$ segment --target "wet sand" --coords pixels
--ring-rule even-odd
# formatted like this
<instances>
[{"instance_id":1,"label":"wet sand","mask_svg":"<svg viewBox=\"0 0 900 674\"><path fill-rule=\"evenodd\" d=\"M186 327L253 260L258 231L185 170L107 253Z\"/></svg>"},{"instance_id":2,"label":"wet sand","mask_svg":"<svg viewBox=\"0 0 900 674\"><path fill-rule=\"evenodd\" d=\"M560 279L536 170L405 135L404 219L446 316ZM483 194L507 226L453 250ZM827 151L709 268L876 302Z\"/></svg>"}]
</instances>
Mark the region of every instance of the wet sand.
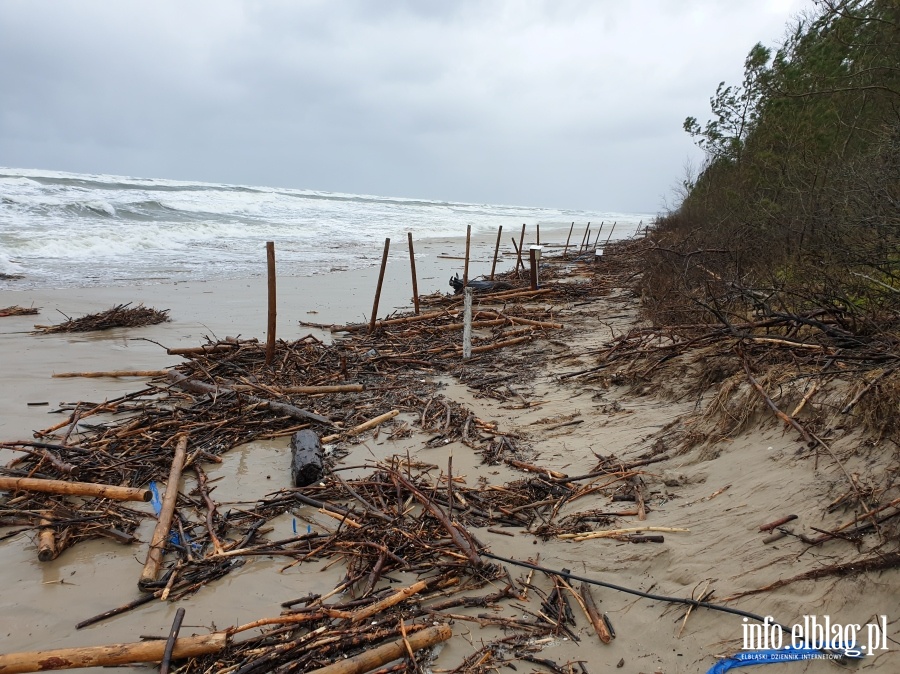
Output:
<instances>
[{"instance_id":1,"label":"wet sand","mask_svg":"<svg viewBox=\"0 0 900 674\"><path fill-rule=\"evenodd\" d=\"M523 560L540 552L541 564L628 587L682 597L697 596L707 583L717 591L711 601L858 555L849 544L839 541L808 552L794 539L763 546L758 526L791 513L801 516L795 529L814 535L809 526L829 527L844 517L822 515L824 495L842 479L832 464L795 458L796 442L770 423L713 448L696 449L647 468L644 477L650 492L647 526L686 527L691 532L666 534L664 545L637 545L608 540L544 542L522 531L509 538L476 529L477 537L499 554ZM206 335L264 338L266 316L265 277L226 282L0 293L0 305L42 306L41 315L1 319L0 335L5 384L0 392L0 439L23 438L62 419L46 413L61 401L98 401L140 388L140 380L51 379L53 372L162 368L178 362L154 341L169 347L198 345ZM0 652L133 641L141 635L165 635L179 605L188 609L182 634L197 633L279 614L281 602L313 592L327 592L340 580L341 569L314 562L279 571L288 560L251 557L245 566L180 603L156 602L77 632L74 623L138 597L137 584L153 522L149 518L137 535L144 542L127 547L103 540L79 544L48 564L38 562L31 532L0 542L3 591L0 595ZM637 300L622 295L584 307L558 306L557 316L568 328L557 344L540 341L521 349L521 358L546 363L545 372L522 390L521 404L477 397L463 385L448 379L444 394L470 407L477 416L519 433L533 450L533 463L572 474L589 471L599 454L613 454L627 462L666 438L666 427L695 409L697 400L674 402L651 396L637 397L614 385L560 383L555 375L592 365L586 353L629 327L636 318ZM596 595L619 635L609 646L602 646L578 615L578 645L562 638L548 643L537 657L585 662L588 672L704 672L719 657L741 651L742 619L699 609L693 612L680 635L682 608L599 588ZM892 622L900 619L900 571L802 582L735 602L734 606L794 625L806 614L830 615L832 622L866 624L882 613ZM364 320L371 310L377 269L278 280L279 338L329 335L297 322L341 323ZM238 446L208 471L217 486L213 496L225 508L289 486L287 438ZM172 322L154 327L72 335L28 335L32 324L56 322L56 308L76 317L130 301L171 310ZM507 467L487 467L462 443L424 450L421 435L395 442L369 437L346 461L410 452L431 463L445 466L452 451L454 471L472 485L483 475L494 485L523 477ZM447 279L463 262L438 257L463 255L464 241L451 239L418 244L419 293L448 292ZM388 270L379 316L409 305L411 292L406 248L397 247ZM492 633L458 621L435 666L454 667ZM900 672L899 645L863 661L863 671ZM831 662L769 664L770 673L833 671ZM488 272L493 241L477 241L470 276ZM275 520L271 539L290 535L296 521L287 515ZM551 431L546 419L581 419L581 423ZM607 500L579 503L572 510L610 507ZM546 233L547 238L564 242L566 233ZM28 407L27 402L46 402L50 407ZM510 569L514 577L524 577L524 570ZM897 621L888 630L896 639Z\"/></svg>"}]
</instances>

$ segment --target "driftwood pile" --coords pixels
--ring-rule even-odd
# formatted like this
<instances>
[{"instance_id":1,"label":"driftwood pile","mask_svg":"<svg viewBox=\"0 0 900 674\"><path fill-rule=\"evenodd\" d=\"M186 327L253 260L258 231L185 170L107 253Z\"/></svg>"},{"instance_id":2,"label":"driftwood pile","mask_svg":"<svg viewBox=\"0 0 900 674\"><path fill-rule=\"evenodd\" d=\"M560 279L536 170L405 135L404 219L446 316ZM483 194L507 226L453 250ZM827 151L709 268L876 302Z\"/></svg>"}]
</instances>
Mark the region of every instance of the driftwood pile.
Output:
<instances>
[{"instance_id":1,"label":"driftwood pile","mask_svg":"<svg viewBox=\"0 0 900 674\"><path fill-rule=\"evenodd\" d=\"M47 334L100 331L114 328L129 327L139 327L153 325L169 321L168 310L159 310L140 304L131 308L130 303L115 306L105 311L86 315L77 319L66 316L67 320L62 323L48 326L35 326L36 333Z\"/></svg>"},{"instance_id":2,"label":"driftwood pile","mask_svg":"<svg viewBox=\"0 0 900 674\"><path fill-rule=\"evenodd\" d=\"M255 341L229 340L168 352L185 360L172 370L138 373L156 376L147 387L116 399L60 405L64 419L29 439L1 443L21 455L0 471L0 488L10 492L0 503L0 525L18 527L3 537L34 531L40 560L52 559L82 540L103 537L131 545L138 525L150 513L126 502L153 500L159 516L136 599L79 623L82 628L155 600L181 600L240 567L250 556L285 557L287 567L316 559L344 565L344 579L329 592L288 602L282 616L231 629L213 653L192 659L181 671L306 671L398 638L404 655L412 656L415 639L428 646L450 635L445 627L435 634L432 623L463 619L506 631L456 671L476 672L517 658L536 659L534 637L572 634L570 610L558 580L515 579L507 567L487 560L473 527L507 535L511 526L545 536L590 532L597 523L610 523L617 514L572 513L569 505L584 496L631 490L640 472L612 461L588 476L569 477L526 463L520 438L441 395L438 382L422 378L422 371L454 373L483 394L503 399L533 370L518 351L534 340L555 339L566 329L555 317L555 303L604 293L613 281L588 274L576 281L550 268L537 292L508 275L520 288L481 296L474 314L474 356L464 363L459 345L463 319L455 297L444 296L422 315L393 316L369 326L329 326L338 338L329 345L312 336L277 344L272 366L265 365L265 349ZM245 442L287 436L311 428L332 451L328 476L308 487L280 491L235 508L215 503L204 466L221 461L222 454ZM404 438L414 432L426 433L425 446L459 441L481 454L484 462L503 462L526 476L505 485L462 484L451 472L396 457L366 463L363 476L343 477L337 460L371 432ZM267 537L272 519L285 515L315 523L315 530L276 541ZM543 605L528 609L529 618L471 614L473 608L499 608L502 602L525 601L530 592ZM128 309L125 304L103 314L55 326L53 330L97 329ZM275 629L241 640L236 635L265 625ZM61 374L125 376L127 372ZM146 487L159 483L160 500Z\"/></svg>"},{"instance_id":3,"label":"driftwood pile","mask_svg":"<svg viewBox=\"0 0 900 674\"><path fill-rule=\"evenodd\" d=\"M26 315L38 315L41 309L34 307L22 307L18 305L14 305L4 308L0 308L0 317L6 317Z\"/></svg>"}]
</instances>

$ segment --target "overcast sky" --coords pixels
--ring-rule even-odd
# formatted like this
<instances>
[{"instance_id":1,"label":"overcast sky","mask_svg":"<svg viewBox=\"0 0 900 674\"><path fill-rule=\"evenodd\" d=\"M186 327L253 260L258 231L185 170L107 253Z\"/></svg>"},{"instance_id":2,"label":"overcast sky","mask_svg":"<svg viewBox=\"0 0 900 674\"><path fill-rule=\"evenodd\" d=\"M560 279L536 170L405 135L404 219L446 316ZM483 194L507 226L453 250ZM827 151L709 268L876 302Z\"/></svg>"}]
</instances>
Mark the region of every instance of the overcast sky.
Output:
<instances>
[{"instance_id":1,"label":"overcast sky","mask_svg":"<svg viewBox=\"0 0 900 674\"><path fill-rule=\"evenodd\" d=\"M1 0L0 5L0 162L3 166L286 187L472 202L642 212L660 211L689 158L701 156L681 127L686 115L707 116L710 97L720 81L740 82L744 57L755 42L777 45L790 18L811 5L810 0L190 0Z\"/></svg>"}]
</instances>

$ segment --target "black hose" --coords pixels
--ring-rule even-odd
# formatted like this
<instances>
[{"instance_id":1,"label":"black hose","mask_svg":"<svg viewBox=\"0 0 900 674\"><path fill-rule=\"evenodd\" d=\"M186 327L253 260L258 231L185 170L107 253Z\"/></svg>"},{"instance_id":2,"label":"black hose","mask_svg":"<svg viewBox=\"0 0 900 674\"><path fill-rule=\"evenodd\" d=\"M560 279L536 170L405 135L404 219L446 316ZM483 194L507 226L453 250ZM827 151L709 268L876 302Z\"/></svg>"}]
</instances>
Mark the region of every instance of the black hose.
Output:
<instances>
[{"instance_id":1,"label":"black hose","mask_svg":"<svg viewBox=\"0 0 900 674\"><path fill-rule=\"evenodd\" d=\"M602 587L653 600L704 608L736 615L765 623L767 618L750 612L694 599L672 597L650 593L576 575L569 572L554 570L526 562L506 558L483 550L480 555L499 561L559 576L564 578ZM784 630L791 631L783 625L778 625ZM770 617L769 624L775 624Z\"/></svg>"}]
</instances>

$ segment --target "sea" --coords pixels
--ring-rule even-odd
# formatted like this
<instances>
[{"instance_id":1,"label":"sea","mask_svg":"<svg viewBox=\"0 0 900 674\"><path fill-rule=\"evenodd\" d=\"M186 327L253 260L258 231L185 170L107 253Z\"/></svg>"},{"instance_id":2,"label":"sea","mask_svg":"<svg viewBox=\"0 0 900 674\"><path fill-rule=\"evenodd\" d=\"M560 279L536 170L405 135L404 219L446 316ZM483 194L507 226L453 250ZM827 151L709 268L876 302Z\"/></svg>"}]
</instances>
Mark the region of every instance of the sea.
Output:
<instances>
[{"instance_id":1,"label":"sea","mask_svg":"<svg viewBox=\"0 0 900 674\"><path fill-rule=\"evenodd\" d=\"M478 204L254 186L192 182L0 167L0 290L131 285L227 278L246 278L265 274L265 241L275 241L278 275L312 275L378 265L386 237L405 248L409 231L415 240L465 236L469 224L474 236L494 234L501 225L510 236L521 231L522 224L567 230L574 222L578 244L589 221L595 229L602 223L614 240L630 236L654 217L649 214L605 212L488 204Z\"/></svg>"}]
</instances>

